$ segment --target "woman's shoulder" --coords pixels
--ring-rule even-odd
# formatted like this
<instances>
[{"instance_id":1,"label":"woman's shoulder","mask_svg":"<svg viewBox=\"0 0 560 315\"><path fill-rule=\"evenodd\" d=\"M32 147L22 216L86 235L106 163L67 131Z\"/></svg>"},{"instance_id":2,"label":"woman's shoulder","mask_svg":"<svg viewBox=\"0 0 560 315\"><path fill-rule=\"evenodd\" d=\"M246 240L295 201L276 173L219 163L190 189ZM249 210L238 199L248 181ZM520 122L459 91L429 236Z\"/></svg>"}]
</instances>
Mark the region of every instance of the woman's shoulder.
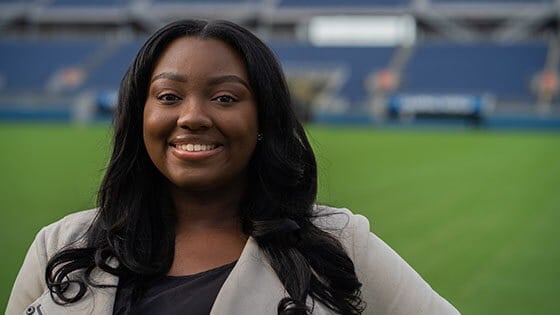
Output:
<instances>
[{"instance_id":1,"label":"woman's shoulder","mask_svg":"<svg viewBox=\"0 0 560 315\"><path fill-rule=\"evenodd\" d=\"M315 206L314 212L315 216L314 224L325 231L329 232L339 240L354 263L357 276L362 284L361 294L363 299L368 305L367 313L394 314L458 314L457 310L429 286L416 271L405 262L397 253L375 234L371 232L368 219L361 215L353 214L350 210L343 208L336 208L325 206Z\"/></svg>"},{"instance_id":2,"label":"woman's shoulder","mask_svg":"<svg viewBox=\"0 0 560 315\"><path fill-rule=\"evenodd\" d=\"M323 205L315 205L313 211L313 220L314 224L323 229L329 231L363 231L364 229L369 232L370 227L368 219L362 215L358 214L355 214L346 208L340 208Z\"/></svg>"},{"instance_id":3,"label":"woman's shoulder","mask_svg":"<svg viewBox=\"0 0 560 315\"><path fill-rule=\"evenodd\" d=\"M98 213L98 209L90 209L77 212L64 216L63 218L44 227L36 236L35 242L40 244L40 248L44 248L46 256L50 256L62 248L74 244L79 244L85 234Z\"/></svg>"},{"instance_id":4,"label":"woman's shoulder","mask_svg":"<svg viewBox=\"0 0 560 315\"><path fill-rule=\"evenodd\" d=\"M94 219L98 212L98 207L93 209L83 210L71 213L64 216L60 219L46 226L45 228L54 228L62 226L66 227L70 227L74 225L81 226L85 224L89 224Z\"/></svg>"},{"instance_id":5,"label":"woman's shoulder","mask_svg":"<svg viewBox=\"0 0 560 315\"><path fill-rule=\"evenodd\" d=\"M368 219L362 215L358 214L355 214L346 208L339 208L323 205L315 205L313 213L313 222L316 226L329 233L338 239L346 250L351 258L354 258L356 253L355 250L360 245L366 242L370 235L370 224Z\"/></svg>"}]
</instances>

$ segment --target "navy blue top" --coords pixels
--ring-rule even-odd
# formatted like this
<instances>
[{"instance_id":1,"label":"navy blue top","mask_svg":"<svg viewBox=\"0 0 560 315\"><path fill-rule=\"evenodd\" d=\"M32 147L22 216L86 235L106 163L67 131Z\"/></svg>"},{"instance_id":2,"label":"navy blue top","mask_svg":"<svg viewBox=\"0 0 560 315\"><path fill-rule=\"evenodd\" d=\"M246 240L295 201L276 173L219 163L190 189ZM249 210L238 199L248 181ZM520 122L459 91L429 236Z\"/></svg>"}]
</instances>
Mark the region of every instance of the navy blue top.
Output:
<instances>
[{"instance_id":1,"label":"navy blue top","mask_svg":"<svg viewBox=\"0 0 560 315\"><path fill-rule=\"evenodd\" d=\"M233 262L226 265L192 275L182 276L164 276L151 281L148 288L144 290L142 297L132 305L131 310L126 314L167 314L171 315L175 314L206 315L210 314L211 309L220 289L233 268L236 262ZM122 309L126 306L127 302L126 298L131 296L132 286L130 281L119 281L115 302L113 310L113 314L125 314Z\"/></svg>"}]
</instances>

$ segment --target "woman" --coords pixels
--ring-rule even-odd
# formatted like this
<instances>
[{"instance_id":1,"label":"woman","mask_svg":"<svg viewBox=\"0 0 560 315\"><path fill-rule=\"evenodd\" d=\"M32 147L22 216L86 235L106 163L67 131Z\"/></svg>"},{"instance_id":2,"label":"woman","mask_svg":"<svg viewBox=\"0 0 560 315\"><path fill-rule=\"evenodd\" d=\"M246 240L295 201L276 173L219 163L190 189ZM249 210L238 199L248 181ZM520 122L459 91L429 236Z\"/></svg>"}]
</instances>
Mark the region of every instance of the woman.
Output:
<instances>
[{"instance_id":1,"label":"woman","mask_svg":"<svg viewBox=\"0 0 560 315\"><path fill-rule=\"evenodd\" d=\"M344 209L314 206L317 187L316 161L302 126L295 117L282 71L272 52L250 32L230 22L179 21L163 27L148 40L125 75L120 87L112 156L98 195L98 209L73 214L43 229L32 244L12 291L7 312L13 314L226 314L455 314L456 310L428 286L397 254L370 232L367 220Z\"/></svg>"}]
</instances>

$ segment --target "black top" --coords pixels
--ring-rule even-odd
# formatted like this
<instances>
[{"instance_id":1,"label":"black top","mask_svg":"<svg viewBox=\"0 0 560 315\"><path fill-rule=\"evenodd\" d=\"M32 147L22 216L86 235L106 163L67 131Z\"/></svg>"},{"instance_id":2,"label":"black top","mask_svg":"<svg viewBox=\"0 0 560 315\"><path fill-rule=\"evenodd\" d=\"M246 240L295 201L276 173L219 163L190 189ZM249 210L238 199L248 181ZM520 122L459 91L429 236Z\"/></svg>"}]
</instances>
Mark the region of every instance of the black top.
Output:
<instances>
[{"instance_id":1,"label":"black top","mask_svg":"<svg viewBox=\"0 0 560 315\"><path fill-rule=\"evenodd\" d=\"M226 265L193 275L183 276L166 276L155 279L151 282L138 302L133 303L132 308L128 314L179 314L206 315L210 314L211 309L220 289L233 268L236 262L233 262ZM131 295L132 286L129 281L119 281L115 302L113 310L113 314L124 314L121 308L125 307L127 302L125 299Z\"/></svg>"}]
</instances>

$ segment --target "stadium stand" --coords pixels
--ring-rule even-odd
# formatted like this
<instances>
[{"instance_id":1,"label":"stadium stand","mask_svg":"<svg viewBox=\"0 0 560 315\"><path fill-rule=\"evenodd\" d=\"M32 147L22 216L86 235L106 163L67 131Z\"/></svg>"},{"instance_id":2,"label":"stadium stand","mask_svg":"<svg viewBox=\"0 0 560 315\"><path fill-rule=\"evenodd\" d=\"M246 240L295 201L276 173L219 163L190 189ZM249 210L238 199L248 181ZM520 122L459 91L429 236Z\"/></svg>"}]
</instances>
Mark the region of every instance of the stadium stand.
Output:
<instances>
[{"instance_id":1,"label":"stadium stand","mask_svg":"<svg viewBox=\"0 0 560 315\"><path fill-rule=\"evenodd\" d=\"M453 3L458 4L456 3L463 4L517 4L540 3L552 3L555 1L553 0L432 0L433 3Z\"/></svg>"},{"instance_id":2,"label":"stadium stand","mask_svg":"<svg viewBox=\"0 0 560 315\"><path fill-rule=\"evenodd\" d=\"M510 102L523 102L527 104L535 100L535 93L531 89L531 80L539 72L543 70L548 48L546 43L540 42L533 43L514 43L506 44L484 43L426 43L418 44L403 74L402 83L399 91L406 93L458 93L479 95L484 94L493 94L499 101Z\"/></svg>"},{"instance_id":3,"label":"stadium stand","mask_svg":"<svg viewBox=\"0 0 560 315\"><path fill-rule=\"evenodd\" d=\"M54 0L48 4L52 7L66 7L70 6L75 7L87 7L108 6L126 6L131 2L128 0L82 0L78 1L72 0Z\"/></svg>"},{"instance_id":4,"label":"stadium stand","mask_svg":"<svg viewBox=\"0 0 560 315\"><path fill-rule=\"evenodd\" d=\"M264 2L261 0L208 0L154 0L155 3L177 3L186 4L184 3L191 4L202 4L210 6L224 4L230 4L251 3L257 3Z\"/></svg>"},{"instance_id":5,"label":"stadium stand","mask_svg":"<svg viewBox=\"0 0 560 315\"><path fill-rule=\"evenodd\" d=\"M40 92L46 90L49 83L53 79L56 74L65 69L79 68L83 65L90 54L100 47L102 40L82 40L24 39L4 39L0 41L0 51L2 55L0 59L0 93Z\"/></svg>"},{"instance_id":6,"label":"stadium stand","mask_svg":"<svg viewBox=\"0 0 560 315\"><path fill-rule=\"evenodd\" d=\"M380 0L376 1L366 0L355 0L351 1L337 0L313 0L309 1L287 0L281 0L279 3L279 7L287 6L302 7L366 7L387 6L391 6L408 5L410 2L410 0Z\"/></svg>"},{"instance_id":7,"label":"stadium stand","mask_svg":"<svg viewBox=\"0 0 560 315\"><path fill-rule=\"evenodd\" d=\"M96 67L91 70L84 84L84 86L90 89L101 90L113 90L118 87L123 75L133 59L136 53L141 46L145 39L146 38L136 39L122 44Z\"/></svg>"},{"instance_id":8,"label":"stadium stand","mask_svg":"<svg viewBox=\"0 0 560 315\"><path fill-rule=\"evenodd\" d=\"M0 0L0 5L5 4L21 4L30 2L33 0Z\"/></svg>"},{"instance_id":9,"label":"stadium stand","mask_svg":"<svg viewBox=\"0 0 560 315\"><path fill-rule=\"evenodd\" d=\"M90 99L102 99L105 105L110 104L124 72L148 34L163 24L175 19L190 17L213 19L230 19L253 30L269 43L285 67L290 83L303 94L312 91L343 105L335 108L334 115L371 115L372 108L389 109L392 101L402 95L422 94L437 97L453 95L491 96L499 113L512 113L523 107L522 115L545 117L560 117L558 101L560 62L560 47L558 31L560 0L430 0L351 0L313 0L307 1L285 0L184 0L48 0L0 0L0 118L3 109L16 110L24 98L26 111L47 99L59 110L65 107L71 108L81 95L90 95ZM334 14L359 15L363 16L406 15L416 20L417 40L413 45L380 47L350 46L312 46L305 31L312 16ZM334 108L305 104L315 111L327 111ZM320 99L311 97L311 103Z\"/></svg>"},{"instance_id":10,"label":"stadium stand","mask_svg":"<svg viewBox=\"0 0 560 315\"><path fill-rule=\"evenodd\" d=\"M309 45L289 43L277 43L271 43L271 45L288 71L290 68L307 69L322 69L326 70L339 68L344 69L347 74L347 78L340 87L339 93L341 98L346 100L353 105L352 111L363 106L367 98L367 90L364 83L368 75L387 66L391 57L395 50L394 48L380 47L316 47Z\"/></svg>"}]
</instances>

